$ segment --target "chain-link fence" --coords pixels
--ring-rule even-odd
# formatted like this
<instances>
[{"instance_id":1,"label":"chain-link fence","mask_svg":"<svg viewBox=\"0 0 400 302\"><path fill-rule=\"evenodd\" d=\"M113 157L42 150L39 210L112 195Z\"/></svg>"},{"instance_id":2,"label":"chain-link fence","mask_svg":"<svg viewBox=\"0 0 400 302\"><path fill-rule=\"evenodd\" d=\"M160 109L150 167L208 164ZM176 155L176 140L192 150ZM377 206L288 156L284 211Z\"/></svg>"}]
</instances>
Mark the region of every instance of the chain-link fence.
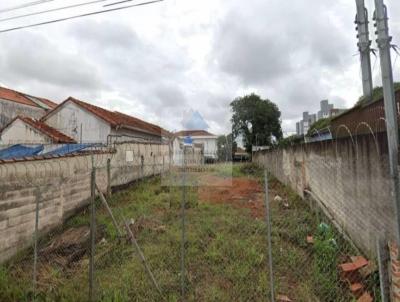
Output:
<instances>
[{"instance_id":1,"label":"chain-link fence","mask_svg":"<svg viewBox=\"0 0 400 302\"><path fill-rule=\"evenodd\" d=\"M265 177L262 170L251 164L207 163L195 150L188 148L181 154L175 154L169 145L124 142L62 157L40 157L3 161L0 165L1 178L5 180L1 187L1 246L0 297L2 301L286 301L380 301L388 289L388 242L394 238L394 213L388 182L385 132L345 136L254 153L254 160L268 170L269 178Z\"/></svg>"},{"instance_id":2,"label":"chain-link fence","mask_svg":"<svg viewBox=\"0 0 400 302\"><path fill-rule=\"evenodd\" d=\"M374 124L362 122L351 129L344 124L334 125L333 129L325 129L331 138L327 140L320 132L315 131L314 142L302 143L294 143L271 150L258 152L254 159L267 170L273 178L270 180L269 211L272 257L270 267L272 271L273 293L277 300L292 299L296 301L389 301L389 278L391 266L389 260L388 244L396 240L396 221L395 208L389 174L386 133L381 119Z\"/></svg>"}]
</instances>

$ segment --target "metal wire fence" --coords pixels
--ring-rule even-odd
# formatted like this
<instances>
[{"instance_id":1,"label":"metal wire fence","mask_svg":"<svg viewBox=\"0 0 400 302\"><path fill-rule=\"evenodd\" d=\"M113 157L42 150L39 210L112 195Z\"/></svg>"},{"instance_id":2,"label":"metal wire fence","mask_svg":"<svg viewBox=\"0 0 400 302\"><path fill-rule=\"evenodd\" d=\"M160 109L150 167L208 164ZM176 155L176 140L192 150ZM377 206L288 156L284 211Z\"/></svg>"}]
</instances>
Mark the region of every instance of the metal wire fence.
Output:
<instances>
[{"instance_id":1,"label":"metal wire fence","mask_svg":"<svg viewBox=\"0 0 400 302\"><path fill-rule=\"evenodd\" d=\"M0 187L1 205L0 228L3 235L0 248L1 301L189 301L330 301L386 301L389 284L387 279L389 262L387 243L394 238L394 211L391 202L387 168L385 133L372 133L368 135L352 133L347 137L256 152L253 160L268 171L269 177L265 177L258 167L250 164L208 163L201 154L189 149L181 154L174 154L168 144L118 143L85 153L66 156L3 161L0 165L0 177L5 180Z\"/></svg>"},{"instance_id":2,"label":"metal wire fence","mask_svg":"<svg viewBox=\"0 0 400 302\"><path fill-rule=\"evenodd\" d=\"M254 160L267 169L273 178L268 202L271 238L271 263L273 282L271 288L277 300L291 299L297 301L389 301L389 278L391 268L388 249L388 242L396 242L395 229L396 223L394 202L392 198L388 165L386 133L364 122L360 122L353 134L346 125L337 126L330 140L317 140L312 143L300 143L267 151L257 152ZM316 138L324 136L316 132ZM288 271L293 272L288 279ZM282 183L285 187L282 191Z\"/></svg>"}]
</instances>

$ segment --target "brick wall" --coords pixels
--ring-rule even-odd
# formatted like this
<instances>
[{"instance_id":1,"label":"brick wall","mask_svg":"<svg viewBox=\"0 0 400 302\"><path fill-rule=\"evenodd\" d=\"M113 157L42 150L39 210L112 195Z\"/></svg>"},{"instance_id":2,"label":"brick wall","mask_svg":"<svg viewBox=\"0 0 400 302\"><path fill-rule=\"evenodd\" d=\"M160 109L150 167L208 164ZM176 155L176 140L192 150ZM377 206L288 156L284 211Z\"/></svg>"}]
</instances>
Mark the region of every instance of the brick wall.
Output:
<instances>
[{"instance_id":1,"label":"brick wall","mask_svg":"<svg viewBox=\"0 0 400 302\"><path fill-rule=\"evenodd\" d=\"M311 191L324 205L335 219L335 223L345 230L354 243L368 255L375 255L376 237L380 237L389 240L395 239L395 218L394 205L390 196L389 171L387 157L387 147L384 132L375 138L371 135L367 135L328 141L297 145L282 149L260 152L255 155L254 160L264 166L282 182L292 187L299 195L303 196L305 190Z\"/></svg>"},{"instance_id":2,"label":"brick wall","mask_svg":"<svg viewBox=\"0 0 400 302\"><path fill-rule=\"evenodd\" d=\"M32 243L35 228L36 204L37 196L39 199L39 230L42 235L62 224L64 220L74 214L88 203L90 199L90 173L92 165L92 157L89 155L6 163L0 164L0 174L1 178L0 191L0 262L5 261L22 249ZM111 186L117 186L127 184L137 179L159 173L163 170L168 169L169 163L168 146L153 144L120 144L115 146L117 152L104 154L95 154L93 158L96 169L96 181L102 191L106 191L108 183L107 170L107 160L111 159Z\"/></svg>"}]
</instances>

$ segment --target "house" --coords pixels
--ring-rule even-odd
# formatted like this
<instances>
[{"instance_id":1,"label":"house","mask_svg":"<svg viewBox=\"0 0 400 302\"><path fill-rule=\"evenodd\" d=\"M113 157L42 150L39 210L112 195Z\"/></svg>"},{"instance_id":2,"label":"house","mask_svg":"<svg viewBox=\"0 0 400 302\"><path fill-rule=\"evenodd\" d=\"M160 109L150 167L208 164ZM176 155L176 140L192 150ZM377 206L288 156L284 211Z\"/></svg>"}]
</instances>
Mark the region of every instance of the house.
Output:
<instances>
[{"instance_id":1,"label":"house","mask_svg":"<svg viewBox=\"0 0 400 302\"><path fill-rule=\"evenodd\" d=\"M182 152L185 138L190 138L194 147L201 149L203 153L205 161L215 161L218 155L217 152L217 136L208 132L204 130L186 130L180 131L175 133L174 137L173 146L174 157Z\"/></svg>"},{"instance_id":2,"label":"house","mask_svg":"<svg viewBox=\"0 0 400 302\"><path fill-rule=\"evenodd\" d=\"M70 137L53 128L42 122L28 117L17 116L12 120L4 127L2 129L0 133L1 137L0 141L2 145L23 144L67 144L76 143L76 141Z\"/></svg>"},{"instance_id":3,"label":"house","mask_svg":"<svg viewBox=\"0 0 400 302\"><path fill-rule=\"evenodd\" d=\"M119 112L114 112L70 97L42 117L42 121L52 127L58 129L75 140L81 143L111 143L117 141L162 142L162 128L158 126Z\"/></svg>"},{"instance_id":4,"label":"house","mask_svg":"<svg viewBox=\"0 0 400 302\"><path fill-rule=\"evenodd\" d=\"M0 128L2 128L6 125L12 120L19 115L23 116L27 116L35 119L39 119L43 116L49 111L57 106L57 104L49 100L44 98L36 97L27 94L3 87L0 87Z\"/></svg>"}]
</instances>

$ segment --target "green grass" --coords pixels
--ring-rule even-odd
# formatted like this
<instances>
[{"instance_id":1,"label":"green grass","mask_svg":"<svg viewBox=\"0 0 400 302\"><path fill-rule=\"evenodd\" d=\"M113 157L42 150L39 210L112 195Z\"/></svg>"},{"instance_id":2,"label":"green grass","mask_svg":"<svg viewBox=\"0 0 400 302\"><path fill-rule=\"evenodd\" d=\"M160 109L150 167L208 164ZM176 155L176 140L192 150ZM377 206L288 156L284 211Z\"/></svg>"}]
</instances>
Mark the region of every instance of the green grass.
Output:
<instances>
[{"instance_id":1,"label":"green grass","mask_svg":"<svg viewBox=\"0 0 400 302\"><path fill-rule=\"evenodd\" d=\"M148 226L143 229L136 238L163 292L162 299L153 287L134 249L126 238L119 238L105 210L98 201L96 209L98 229L104 230L104 242L97 244L95 262L95 290L97 301L180 301L180 254L181 226L180 211L182 192L180 187L161 187L159 179L147 179L113 195L109 202L117 220L121 222L123 217L136 219L143 217L164 227L162 232ZM186 301L266 301L270 290L267 260L266 225L264 219L254 219L248 209L235 208L229 205L208 203L198 199L197 188L188 188L187 220L186 269ZM272 236L276 291L289 296L296 301L311 301L318 297L322 301L328 301L318 284L321 279L324 283L322 287L326 287L326 282L340 294L344 294L337 279L328 279L337 272L333 267L339 259L325 247L310 247L305 241L307 235L315 234L319 221L306 203L290 190L271 179L271 192L289 198L290 209L283 209L279 204L272 202ZM39 283L37 301L88 301L88 257L84 256L82 260L71 268L66 269L40 258L39 273ZM18 257L0 268L0 302L31 301L32 294L31 273L32 256L28 251L28 256ZM212 175L254 178L262 183L262 171L252 164L227 166L215 166ZM85 211L65 223L64 229L88 224L90 211ZM335 257L320 264L317 259L328 259L324 256ZM330 266L328 275L321 267ZM341 245L347 244L339 238L337 242Z\"/></svg>"}]
</instances>

